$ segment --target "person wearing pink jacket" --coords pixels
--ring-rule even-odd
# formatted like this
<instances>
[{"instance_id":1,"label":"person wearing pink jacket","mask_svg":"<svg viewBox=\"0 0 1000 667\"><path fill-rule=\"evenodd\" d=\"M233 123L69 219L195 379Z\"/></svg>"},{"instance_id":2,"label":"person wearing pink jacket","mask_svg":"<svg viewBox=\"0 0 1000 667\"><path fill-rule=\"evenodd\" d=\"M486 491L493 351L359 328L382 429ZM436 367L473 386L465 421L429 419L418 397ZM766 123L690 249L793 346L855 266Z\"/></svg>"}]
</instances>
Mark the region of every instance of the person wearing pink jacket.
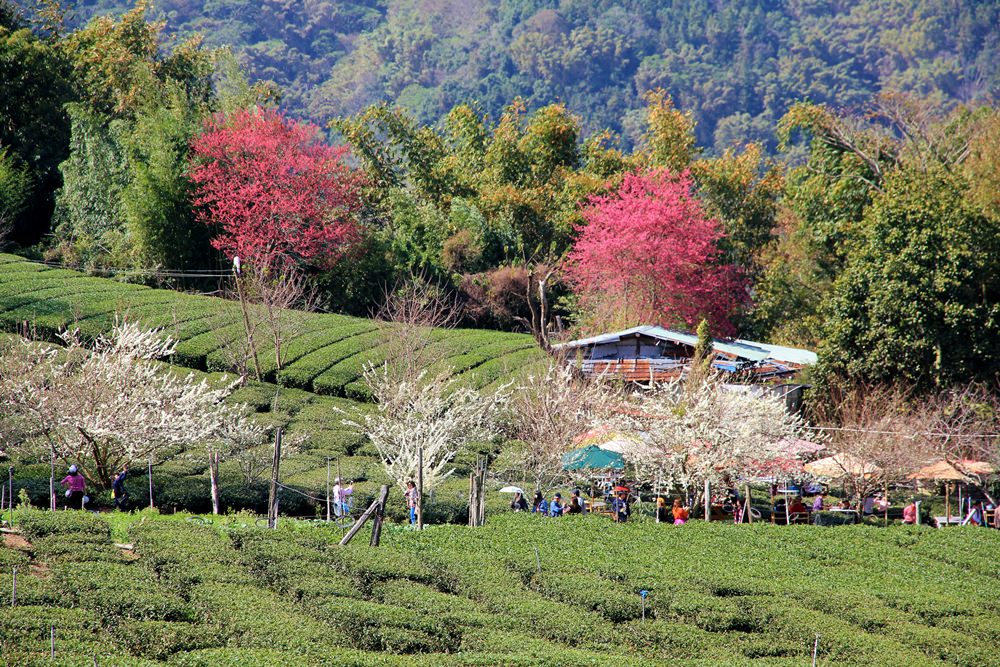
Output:
<instances>
[{"instance_id":1,"label":"person wearing pink jacket","mask_svg":"<svg viewBox=\"0 0 1000 667\"><path fill-rule=\"evenodd\" d=\"M61 484L66 488L66 507L74 509L85 509L85 498L86 482L84 477L78 470L76 465L69 466L69 474L61 480Z\"/></svg>"}]
</instances>

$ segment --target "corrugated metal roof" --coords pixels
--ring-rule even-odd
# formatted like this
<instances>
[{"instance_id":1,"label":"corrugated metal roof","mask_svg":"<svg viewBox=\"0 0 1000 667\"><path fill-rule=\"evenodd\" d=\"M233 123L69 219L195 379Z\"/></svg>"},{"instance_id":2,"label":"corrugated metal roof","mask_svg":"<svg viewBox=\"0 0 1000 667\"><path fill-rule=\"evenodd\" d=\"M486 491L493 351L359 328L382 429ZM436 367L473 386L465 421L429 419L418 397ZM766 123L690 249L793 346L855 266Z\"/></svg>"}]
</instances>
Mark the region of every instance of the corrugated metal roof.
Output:
<instances>
[{"instance_id":1,"label":"corrugated metal roof","mask_svg":"<svg viewBox=\"0 0 1000 667\"><path fill-rule=\"evenodd\" d=\"M808 350L742 340L735 341L741 344L747 344L761 348L769 352L769 358L776 360L801 365L812 365L817 363L818 358L816 353Z\"/></svg>"},{"instance_id":2,"label":"corrugated metal roof","mask_svg":"<svg viewBox=\"0 0 1000 667\"><path fill-rule=\"evenodd\" d=\"M644 335L663 340L682 344L691 347L697 346L697 336L683 332L655 326L646 325L569 342L553 346L554 349L571 349L615 342L637 335ZM729 342L714 340L713 347L715 351L756 362L769 358L770 352L762 347L756 347L743 341Z\"/></svg>"}]
</instances>

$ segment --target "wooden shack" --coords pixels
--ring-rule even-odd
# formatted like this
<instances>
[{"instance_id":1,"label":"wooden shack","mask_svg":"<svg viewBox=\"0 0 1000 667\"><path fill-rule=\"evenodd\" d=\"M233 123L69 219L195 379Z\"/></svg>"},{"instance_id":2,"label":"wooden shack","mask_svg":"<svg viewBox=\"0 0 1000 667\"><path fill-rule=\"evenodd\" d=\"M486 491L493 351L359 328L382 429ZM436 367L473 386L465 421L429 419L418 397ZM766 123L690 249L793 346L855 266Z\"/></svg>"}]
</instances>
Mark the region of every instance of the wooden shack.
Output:
<instances>
[{"instance_id":1,"label":"wooden shack","mask_svg":"<svg viewBox=\"0 0 1000 667\"><path fill-rule=\"evenodd\" d=\"M637 326L630 329L572 341L554 346L555 350L562 353L572 363L577 363L586 376L607 375L637 382L656 382L673 380L684 376L689 370L697 342L697 336L689 333L653 326ZM816 354L811 351L743 340L716 340L712 343L713 355L710 366L726 375L732 382L788 385L803 368L816 363Z\"/></svg>"}]
</instances>

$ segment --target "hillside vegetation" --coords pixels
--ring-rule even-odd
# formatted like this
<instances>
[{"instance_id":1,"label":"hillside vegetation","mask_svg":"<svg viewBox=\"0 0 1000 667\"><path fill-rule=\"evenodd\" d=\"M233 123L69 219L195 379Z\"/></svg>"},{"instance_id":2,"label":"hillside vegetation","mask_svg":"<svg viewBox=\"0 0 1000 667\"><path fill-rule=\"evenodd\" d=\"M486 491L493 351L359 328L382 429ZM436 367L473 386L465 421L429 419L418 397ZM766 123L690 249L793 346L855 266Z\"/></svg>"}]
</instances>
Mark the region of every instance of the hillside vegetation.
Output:
<instances>
[{"instance_id":1,"label":"hillside vegetation","mask_svg":"<svg viewBox=\"0 0 1000 667\"><path fill-rule=\"evenodd\" d=\"M749 526L694 523L680 527L641 522L616 526L599 517L545 519L532 515L498 515L483 529L442 525L422 532L388 529L380 549L369 548L363 532L348 548L336 546L339 530L288 522L276 532L259 529L241 515L206 527L176 517L113 516L114 534L106 520L86 514L28 511L17 515L28 544L0 549L0 639L4 656L20 665L81 664L284 667L288 665L646 665L798 667L808 662L819 634L818 666L882 665L991 667L1000 664L994 617L1000 609L1000 586L989 560L1000 544L997 531ZM17 607L10 607L11 567L19 568ZM56 662L49 662L51 627L56 631ZM134 554L112 546L122 539L134 544ZM644 621L640 590L648 591Z\"/></svg>"},{"instance_id":2,"label":"hillside vegetation","mask_svg":"<svg viewBox=\"0 0 1000 667\"><path fill-rule=\"evenodd\" d=\"M172 363L200 370L231 371L233 356L230 343L245 335L238 304L220 298L197 296L91 277L75 271L55 269L10 255L0 255L0 328L10 331L22 330L24 323L37 335L50 338L67 327L79 328L82 334L90 337L109 330L118 316L133 319L149 327L159 328L179 341ZM259 350L264 379L286 387L302 389L319 394L367 400L369 396L362 375L367 364L384 362L396 349L393 325L366 319L332 314L289 313L296 322L296 335L289 340L284 368L277 370L273 350ZM426 337L428 371L448 371L473 386L482 388L501 379L509 370L524 368L545 358L530 336L486 330L430 330Z\"/></svg>"},{"instance_id":3,"label":"hillside vegetation","mask_svg":"<svg viewBox=\"0 0 1000 667\"><path fill-rule=\"evenodd\" d=\"M162 0L153 4L152 16L166 18L177 41L199 31L211 46L231 45L255 80L273 80L282 88L287 109L323 123L336 116L355 114L375 102L394 101L415 113L422 122L436 121L456 104L476 100L494 119L514 96L523 96L531 108L561 101L582 117L586 134L606 128L622 134L628 146L641 139L642 94L662 86L698 122L698 143L720 153L734 141L761 140L774 145L774 126L795 100L806 99L839 107L860 108L882 90L908 90L922 96L966 103L990 98L1000 83L1000 42L996 33L1000 12L995 3L879 0L859 2L770 2L551 0L424 0L291 3L284 0L200 2ZM74 6L74 22L79 25L93 16L124 13L133 4L126 0L86 0Z\"/></svg>"}]
</instances>

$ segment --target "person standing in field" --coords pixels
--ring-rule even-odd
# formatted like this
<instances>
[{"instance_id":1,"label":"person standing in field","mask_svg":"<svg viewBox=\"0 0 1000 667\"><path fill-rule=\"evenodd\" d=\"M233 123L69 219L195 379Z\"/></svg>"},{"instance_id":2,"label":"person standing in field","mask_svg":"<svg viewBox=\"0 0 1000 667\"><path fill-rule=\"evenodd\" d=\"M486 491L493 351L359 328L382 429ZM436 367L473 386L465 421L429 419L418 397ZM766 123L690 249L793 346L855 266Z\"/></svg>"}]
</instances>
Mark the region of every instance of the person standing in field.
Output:
<instances>
[{"instance_id":1,"label":"person standing in field","mask_svg":"<svg viewBox=\"0 0 1000 667\"><path fill-rule=\"evenodd\" d=\"M905 524L915 525L916 521L917 511L915 502L912 501L904 507L902 522Z\"/></svg>"},{"instance_id":2,"label":"person standing in field","mask_svg":"<svg viewBox=\"0 0 1000 667\"><path fill-rule=\"evenodd\" d=\"M409 512L410 524L412 525L417 523L417 517L416 512L418 496L417 490L414 482L411 480L406 483L407 488L405 494L404 494Z\"/></svg>"},{"instance_id":3,"label":"person standing in field","mask_svg":"<svg viewBox=\"0 0 1000 667\"><path fill-rule=\"evenodd\" d=\"M122 469L115 477L112 484L112 496L115 508L121 511L125 511L126 502L128 497L128 493L125 487L125 482L128 471L128 464L125 464Z\"/></svg>"},{"instance_id":4,"label":"person standing in field","mask_svg":"<svg viewBox=\"0 0 1000 667\"><path fill-rule=\"evenodd\" d=\"M84 509L85 502L84 502L86 486L86 482L84 476L78 472L78 467L74 464L69 467L68 475L61 480L61 484L66 488L66 507L74 509Z\"/></svg>"},{"instance_id":5,"label":"person standing in field","mask_svg":"<svg viewBox=\"0 0 1000 667\"><path fill-rule=\"evenodd\" d=\"M343 487L342 479L338 476L332 489L332 499L336 516L340 517L345 516L350 513L350 497L353 493L353 482Z\"/></svg>"},{"instance_id":6,"label":"person standing in field","mask_svg":"<svg viewBox=\"0 0 1000 667\"><path fill-rule=\"evenodd\" d=\"M812 505L812 512L819 512L823 511L824 507L824 495L822 491L819 491L816 495Z\"/></svg>"},{"instance_id":7,"label":"person standing in field","mask_svg":"<svg viewBox=\"0 0 1000 667\"><path fill-rule=\"evenodd\" d=\"M675 498L673 503L672 514L674 521L674 525L681 525L685 524L689 517L689 509L683 506L679 498Z\"/></svg>"}]
</instances>

